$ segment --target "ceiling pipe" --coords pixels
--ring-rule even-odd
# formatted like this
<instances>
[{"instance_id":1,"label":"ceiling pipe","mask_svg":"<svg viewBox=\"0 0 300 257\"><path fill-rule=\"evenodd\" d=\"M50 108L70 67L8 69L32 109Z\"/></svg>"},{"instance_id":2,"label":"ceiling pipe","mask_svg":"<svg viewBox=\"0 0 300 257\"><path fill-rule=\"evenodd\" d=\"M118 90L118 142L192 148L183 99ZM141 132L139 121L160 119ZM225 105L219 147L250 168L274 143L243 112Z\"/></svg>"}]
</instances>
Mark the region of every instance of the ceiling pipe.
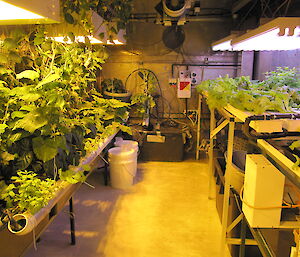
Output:
<instances>
[{"instance_id":1,"label":"ceiling pipe","mask_svg":"<svg viewBox=\"0 0 300 257\"><path fill-rule=\"evenodd\" d=\"M223 22L226 20L231 20L231 16L229 15L206 15L188 16L188 14L185 18L187 22ZM156 17L158 16L155 14L145 14L143 15L135 15L130 18L130 21L133 22L143 22L141 21L148 22L155 22L159 23L162 22L160 17Z\"/></svg>"}]
</instances>

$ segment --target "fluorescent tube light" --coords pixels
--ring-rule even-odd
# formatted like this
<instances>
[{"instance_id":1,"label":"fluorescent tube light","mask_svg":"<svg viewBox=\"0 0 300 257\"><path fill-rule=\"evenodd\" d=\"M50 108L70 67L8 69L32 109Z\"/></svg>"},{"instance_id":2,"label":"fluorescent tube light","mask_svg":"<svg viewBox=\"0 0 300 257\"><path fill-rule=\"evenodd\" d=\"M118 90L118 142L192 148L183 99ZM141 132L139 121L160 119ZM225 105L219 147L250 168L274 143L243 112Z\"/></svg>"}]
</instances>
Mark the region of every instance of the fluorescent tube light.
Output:
<instances>
[{"instance_id":1,"label":"fluorescent tube light","mask_svg":"<svg viewBox=\"0 0 300 257\"><path fill-rule=\"evenodd\" d=\"M0 0L0 24L6 25L25 24L55 23L60 22L60 9L59 0L33 0L29 1L19 0Z\"/></svg>"},{"instance_id":2,"label":"fluorescent tube light","mask_svg":"<svg viewBox=\"0 0 300 257\"><path fill-rule=\"evenodd\" d=\"M67 38L67 41L66 38L67 37L60 36L56 37L49 37L52 39L58 42L69 44L74 43L69 39ZM86 36L89 40L91 44L103 44L103 42L96 38L92 36ZM85 36L75 36L75 42L79 42L84 43L85 41Z\"/></svg>"},{"instance_id":3,"label":"fluorescent tube light","mask_svg":"<svg viewBox=\"0 0 300 257\"><path fill-rule=\"evenodd\" d=\"M233 51L231 43L232 39L236 37L238 35L236 34L232 34L224 38L219 40L212 43L212 50L215 51Z\"/></svg>"},{"instance_id":4,"label":"fluorescent tube light","mask_svg":"<svg viewBox=\"0 0 300 257\"><path fill-rule=\"evenodd\" d=\"M75 35L75 42L85 42L85 37L88 37L91 43L94 44L120 45L123 45L126 41L124 38L125 30L120 30L116 37L112 39L112 41L108 40L106 33L106 27L102 17L92 10L90 16L91 17L91 21L94 27L94 32L90 35L86 36L87 32L79 25L75 25L69 24L65 22L64 23L47 26L48 37L56 41L69 44L73 42L70 40L66 40L66 37L70 31ZM103 38L98 35L103 34L104 36Z\"/></svg>"},{"instance_id":5,"label":"fluorescent tube light","mask_svg":"<svg viewBox=\"0 0 300 257\"><path fill-rule=\"evenodd\" d=\"M300 18L290 17L280 17L260 26L259 27L233 39L231 43L233 49L238 51L243 50L248 51L257 50L255 51L270 50L289 50L300 49Z\"/></svg>"},{"instance_id":6,"label":"fluorescent tube light","mask_svg":"<svg viewBox=\"0 0 300 257\"><path fill-rule=\"evenodd\" d=\"M7 3L3 1L0 1L0 14L1 20L5 20L24 19L40 19L44 17L42 16L37 14L18 7L11 4Z\"/></svg>"}]
</instances>

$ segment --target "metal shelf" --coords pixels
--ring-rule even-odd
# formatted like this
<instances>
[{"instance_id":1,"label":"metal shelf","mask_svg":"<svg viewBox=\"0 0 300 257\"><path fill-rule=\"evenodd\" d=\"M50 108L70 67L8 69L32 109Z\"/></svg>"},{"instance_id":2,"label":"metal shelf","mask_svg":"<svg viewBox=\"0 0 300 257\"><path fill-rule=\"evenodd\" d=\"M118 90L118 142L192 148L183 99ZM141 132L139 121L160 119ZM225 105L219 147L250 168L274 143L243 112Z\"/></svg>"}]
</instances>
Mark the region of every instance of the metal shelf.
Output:
<instances>
[{"instance_id":1,"label":"metal shelf","mask_svg":"<svg viewBox=\"0 0 300 257\"><path fill-rule=\"evenodd\" d=\"M236 109L229 108L224 108L220 110L211 110L210 129L210 138L209 161L209 198L214 198L213 194L214 174L217 174L220 178L221 183L224 185L224 194L222 220L221 251L221 257L223 253L222 250L225 249L226 244L235 244L240 245L239 257L245 256L245 245L251 245L256 244L250 239L246 239L245 233L247 225L247 221L240 209L241 213L228 227L228 212L229 208L228 204L231 193L237 193L231 190L231 171L233 150L234 132L236 127L236 123L243 123L250 114ZM276 149L269 146L265 140L258 140L257 143L258 147L263 150L264 154L281 168L282 173L288 177L294 184L300 188L300 169L294 169L294 163L286 158L283 154L280 155ZM214 150L216 135L226 127L228 127L227 160L227 169L226 181L222 175L224 171L216 161L216 155L214 154ZM252 228L248 226L260 250L261 254L265 257L276 257L289 256L287 252L283 253L277 250L274 250L268 240L265 236L265 232L272 232L272 229L264 229ZM229 231L241 222L242 225L241 238L228 238ZM295 222L290 224L283 222L281 227L292 229L295 228L299 228L299 222ZM215 111L218 111L221 116L225 119L217 126L215 115ZM281 229L273 229L274 233L279 231ZM236 198L238 198L238 194L236 194Z\"/></svg>"}]
</instances>

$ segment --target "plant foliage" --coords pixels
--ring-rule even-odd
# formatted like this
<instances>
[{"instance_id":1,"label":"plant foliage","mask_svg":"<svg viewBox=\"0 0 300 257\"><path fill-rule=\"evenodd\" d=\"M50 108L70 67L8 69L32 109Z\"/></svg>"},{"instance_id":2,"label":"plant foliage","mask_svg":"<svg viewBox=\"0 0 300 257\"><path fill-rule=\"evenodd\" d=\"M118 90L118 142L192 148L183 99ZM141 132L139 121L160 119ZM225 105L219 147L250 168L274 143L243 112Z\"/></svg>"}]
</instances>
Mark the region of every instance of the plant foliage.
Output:
<instances>
[{"instance_id":1,"label":"plant foliage","mask_svg":"<svg viewBox=\"0 0 300 257\"><path fill-rule=\"evenodd\" d=\"M104 20L102 25L106 25L106 32L99 36L102 38L106 35L113 43L112 38L117 35L120 29L124 29L130 17L132 9L132 0L100 0L102 1L94 0L62 0L62 11L65 21L70 24L82 26L89 34L95 29L91 23L90 14L90 10L92 10L99 14Z\"/></svg>"},{"instance_id":2,"label":"plant foliage","mask_svg":"<svg viewBox=\"0 0 300 257\"><path fill-rule=\"evenodd\" d=\"M223 78L218 78L214 80L206 80L196 87L198 91L207 93L207 103L211 109L225 107L228 103L239 109L253 112L256 114L261 114L266 111L289 112L294 108L298 108L300 103L300 87L299 72L294 68L292 69L286 68L277 68L277 70L266 73L266 79L260 82L256 82L250 81L249 77L230 78L227 76Z\"/></svg>"},{"instance_id":3,"label":"plant foliage","mask_svg":"<svg viewBox=\"0 0 300 257\"><path fill-rule=\"evenodd\" d=\"M34 213L45 206L59 188L55 181L59 178L70 183L84 182L85 178L84 171L89 171L92 167L84 166L82 171L75 171L72 167L78 165L81 157L94 150L103 139L113 134L118 129L131 133L130 129L122 123L128 118L129 104L113 99L109 100L103 98L94 87L97 72L108 57L106 50L103 46L93 46L87 39L85 44L75 42L75 35L70 31L66 37L72 43L68 44L56 42L47 37L47 26L40 26L29 27L25 30L17 29L11 30L0 43L0 192L1 196L0 207L0 218L3 205L17 212L27 211ZM131 0L121 1L65 0L61 2L62 12L67 23L83 26L87 35L93 31L90 14L90 9L94 10L103 15L105 22L113 22L108 33L118 33L118 30L124 27L130 15L131 7Z\"/></svg>"},{"instance_id":4,"label":"plant foliage","mask_svg":"<svg viewBox=\"0 0 300 257\"><path fill-rule=\"evenodd\" d=\"M6 200L6 208L12 208L14 212L21 212L21 213L26 211L32 214L34 214L42 208L47 205L49 200L54 197L55 194L60 188L56 182L56 181L49 178L43 180L38 178L34 172L28 171L19 171L17 175L12 177L12 183L3 190L1 194L1 199Z\"/></svg>"}]
</instances>

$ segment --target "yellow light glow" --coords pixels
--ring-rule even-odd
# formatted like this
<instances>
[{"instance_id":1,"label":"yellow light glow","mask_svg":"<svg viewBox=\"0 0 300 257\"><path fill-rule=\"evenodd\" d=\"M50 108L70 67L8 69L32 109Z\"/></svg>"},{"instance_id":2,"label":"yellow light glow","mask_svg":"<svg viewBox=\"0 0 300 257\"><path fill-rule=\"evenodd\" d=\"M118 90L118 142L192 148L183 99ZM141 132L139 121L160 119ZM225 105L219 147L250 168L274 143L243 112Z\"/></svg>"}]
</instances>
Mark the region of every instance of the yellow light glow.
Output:
<instances>
[{"instance_id":1,"label":"yellow light glow","mask_svg":"<svg viewBox=\"0 0 300 257\"><path fill-rule=\"evenodd\" d=\"M3 1L0 1L0 20L16 20L31 19L43 19L44 17L29 11L7 3Z\"/></svg>"},{"instance_id":2,"label":"yellow light glow","mask_svg":"<svg viewBox=\"0 0 300 257\"><path fill-rule=\"evenodd\" d=\"M108 39L106 44L109 45L123 45L125 44L117 39L113 39L115 40L109 41Z\"/></svg>"},{"instance_id":3,"label":"yellow light glow","mask_svg":"<svg viewBox=\"0 0 300 257\"><path fill-rule=\"evenodd\" d=\"M233 50L255 51L259 51L286 50L291 50L300 49L300 17L278 17L262 25L255 29L251 30L246 33L239 36L233 39L231 43Z\"/></svg>"},{"instance_id":4,"label":"yellow light glow","mask_svg":"<svg viewBox=\"0 0 300 257\"><path fill-rule=\"evenodd\" d=\"M117 39L112 41L114 42L114 44L118 45L122 45L125 44Z\"/></svg>"},{"instance_id":5,"label":"yellow light glow","mask_svg":"<svg viewBox=\"0 0 300 257\"><path fill-rule=\"evenodd\" d=\"M70 39L66 40L65 41L66 37L61 36L59 37L49 37L52 39L58 42L69 44L73 43ZM103 42L92 36L87 36L87 37L90 41L91 44L103 44ZM85 43L85 36L75 36L75 42L78 42Z\"/></svg>"}]
</instances>

